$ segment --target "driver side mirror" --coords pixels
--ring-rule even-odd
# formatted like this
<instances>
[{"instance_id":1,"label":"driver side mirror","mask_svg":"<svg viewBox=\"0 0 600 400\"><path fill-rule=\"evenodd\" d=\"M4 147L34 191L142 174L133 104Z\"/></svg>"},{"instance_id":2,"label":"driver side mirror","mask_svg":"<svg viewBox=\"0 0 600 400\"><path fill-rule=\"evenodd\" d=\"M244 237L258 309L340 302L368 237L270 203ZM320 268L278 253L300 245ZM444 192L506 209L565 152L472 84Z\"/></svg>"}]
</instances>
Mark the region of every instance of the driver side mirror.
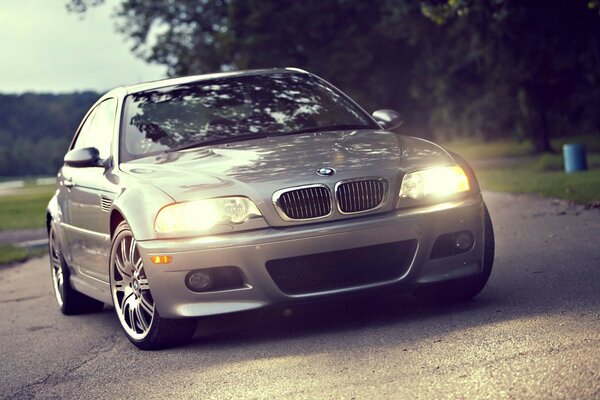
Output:
<instances>
[{"instance_id":1,"label":"driver side mirror","mask_svg":"<svg viewBox=\"0 0 600 400\"><path fill-rule=\"evenodd\" d=\"M94 147L88 147L84 148L75 149L71 150L65 155L64 160L65 165L78 168L91 167L99 167L103 166L99 154L99 150Z\"/></svg>"},{"instance_id":2,"label":"driver side mirror","mask_svg":"<svg viewBox=\"0 0 600 400\"><path fill-rule=\"evenodd\" d=\"M401 116L401 114L396 111L389 109L381 109L383 110L378 110L372 113L372 116L381 127L382 129L389 130L394 129L400 126L404 122Z\"/></svg>"}]
</instances>

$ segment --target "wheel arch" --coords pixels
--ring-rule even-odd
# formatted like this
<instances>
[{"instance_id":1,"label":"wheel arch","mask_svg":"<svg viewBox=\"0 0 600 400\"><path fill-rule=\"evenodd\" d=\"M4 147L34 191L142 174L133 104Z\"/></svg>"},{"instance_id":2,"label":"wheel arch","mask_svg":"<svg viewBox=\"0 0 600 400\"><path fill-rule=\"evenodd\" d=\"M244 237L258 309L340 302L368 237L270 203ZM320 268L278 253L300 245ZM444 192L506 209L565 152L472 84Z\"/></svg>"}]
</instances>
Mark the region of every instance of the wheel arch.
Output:
<instances>
[{"instance_id":1,"label":"wheel arch","mask_svg":"<svg viewBox=\"0 0 600 400\"><path fill-rule=\"evenodd\" d=\"M478 193L481 191L479 183L474 170L470 164L461 156L449 150L448 152L454 160L466 173L472 186L471 191L474 193Z\"/></svg>"},{"instance_id":2,"label":"wheel arch","mask_svg":"<svg viewBox=\"0 0 600 400\"><path fill-rule=\"evenodd\" d=\"M61 213L56 194L50 199L50 200L46 208L46 225L47 233L49 233L52 221L60 222Z\"/></svg>"},{"instance_id":3,"label":"wheel arch","mask_svg":"<svg viewBox=\"0 0 600 400\"><path fill-rule=\"evenodd\" d=\"M122 221L125 221L125 218L121 212L117 209L113 209L111 212L110 219L110 235L111 239L113 238L115 230Z\"/></svg>"},{"instance_id":4,"label":"wheel arch","mask_svg":"<svg viewBox=\"0 0 600 400\"><path fill-rule=\"evenodd\" d=\"M52 219L52 216L49 210L47 210L46 213L46 229L48 234L50 232L50 228Z\"/></svg>"},{"instance_id":5,"label":"wheel arch","mask_svg":"<svg viewBox=\"0 0 600 400\"><path fill-rule=\"evenodd\" d=\"M110 215L110 234L111 240L118 225L123 221L127 221L136 240L147 240L155 238L154 225L154 219L159 210L166 205L174 202L173 199L162 191L150 185L131 186L125 190L114 200Z\"/></svg>"}]
</instances>

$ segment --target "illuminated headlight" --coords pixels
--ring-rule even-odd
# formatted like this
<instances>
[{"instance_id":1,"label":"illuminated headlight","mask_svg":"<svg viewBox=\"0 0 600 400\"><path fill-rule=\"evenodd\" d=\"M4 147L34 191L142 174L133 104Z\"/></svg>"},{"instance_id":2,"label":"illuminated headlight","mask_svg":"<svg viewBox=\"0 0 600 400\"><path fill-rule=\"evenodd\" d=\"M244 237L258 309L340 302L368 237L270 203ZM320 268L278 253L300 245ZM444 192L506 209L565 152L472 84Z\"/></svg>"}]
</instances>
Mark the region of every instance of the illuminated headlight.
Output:
<instances>
[{"instance_id":1,"label":"illuminated headlight","mask_svg":"<svg viewBox=\"0 0 600 400\"><path fill-rule=\"evenodd\" d=\"M418 200L427 197L439 197L439 198L458 193L468 191L470 187L468 178L463 169L457 166L450 167L439 167L412 172L405 175L402 182L400 193L400 198L410 198Z\"/></svg>"},{"instance_id":2,"label":"illuminated headlight","mask_svg":"<svg viewBox=\"0 0 600 400\"><path fill-rule=\"evenodd\" d=\"M154 225L155 231L159 233L192 232L209 230L216 225L221 224L241 224L252 218L261 216L260 212L254 203L249 199L245 197L227 197L221 198L208 199L186 202L172 204L161 209L156 217Z\"/></svg>"}]
</instances>

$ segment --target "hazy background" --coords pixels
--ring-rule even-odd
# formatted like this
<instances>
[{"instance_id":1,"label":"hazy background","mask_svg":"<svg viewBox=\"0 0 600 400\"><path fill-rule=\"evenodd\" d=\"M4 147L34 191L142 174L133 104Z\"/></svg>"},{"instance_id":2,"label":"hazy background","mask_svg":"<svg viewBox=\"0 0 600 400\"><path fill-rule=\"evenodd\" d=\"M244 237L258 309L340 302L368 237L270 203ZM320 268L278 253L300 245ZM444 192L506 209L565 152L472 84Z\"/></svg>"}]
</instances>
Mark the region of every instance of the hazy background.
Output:
<instances>
[{"instance_id":1,"label":"hazy background","mask_svg":"<svg viewBox=\"0 0 600 400\"><path fill-rule=\"evenodd\" d=\"M114 7L119 2L114 0L108 1L105 6L92 9L85 16L67 12L65 0L0 0L0 40L2 51L0 66L0 92L6 93L39 92L63 93L84 90L105 91L117 86L134 82L158 79L166 75L166 67L149 64L134 56L130 50L131 44L115 31L115 21L111 17Z\"/></svg>"},{"instance_id":2,"label":"hazy background","mask_svg":"<svg viewBox=\"0 0 600 400\"><path fill-rule=\"evenodd\" d=\"M463 155L497 157L546 153L542 168L556 170L561 164L558 154L561 143L575 141L591 142L590 151L600 151L600 4L599 0L421 0L308 0L298 1L276 0L0 0L0 177L52 175L60 168L66 148L85 112L102 93L117 86L162 78L227 70L296 66L317 74L344 90L370 112L387 107L402 112L405 123L397 132L441 141Z\"/></svg>"},{"instance_id":3,"label":"hazy background","mask_svg":"<svg viewBox=\"0 0 600 400\"><path fill-rule=\"evenodd\" d=\"M166 74L166 67L145 62L131 52L131 42L115 30L114 8L120 1L109 0L104 6L91 9L85 15L68 12L65 0L0 0L0 47L2 51L0 66L0 177L41 176L55 175L61 163L69 142L84 114L102 93L121 85L164 78Z\"/></svg>"}]
</instances>

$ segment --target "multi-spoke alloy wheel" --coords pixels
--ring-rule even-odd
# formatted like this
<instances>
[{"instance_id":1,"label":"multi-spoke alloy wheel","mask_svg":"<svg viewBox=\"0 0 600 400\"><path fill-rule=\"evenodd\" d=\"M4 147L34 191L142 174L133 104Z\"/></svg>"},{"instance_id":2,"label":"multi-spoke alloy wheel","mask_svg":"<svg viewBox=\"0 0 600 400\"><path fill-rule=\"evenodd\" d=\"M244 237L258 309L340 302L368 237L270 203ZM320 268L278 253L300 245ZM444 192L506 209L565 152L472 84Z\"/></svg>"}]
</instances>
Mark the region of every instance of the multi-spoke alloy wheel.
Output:
<instances>
[{"instance_id":1,"label":"multi-spoke alloy wheel","mask_svg":"<svg viewBox=\"0 0 600 400\"><path fill-rule=\"evenodd\" d=\"M110 286L114 307L122 327L130 341L142 350L151 350L163 348L183 343L191 338L195 332L196 324L195 319L165 319L161 317L155 306L142 258L138 250L136 241L128 224L124 220L114 231L110 259Z\"/></svg>"},{"instance_id":2,"label":"multi-spoke alloy wheel","mask_svg":"<svg viewBox=\"0 0 600 400\"><path fill-rule=\"evenodd\" d=\"M130 235L122 235L116 247L111 267L111 286L114 304L123 327L131 338L138 340L142 339L148 334L154 315L154 302L151 295L142 259L138 252L135 239Z\"/></svg>"},{"instance_id":3,"label":"multi-spoke alloy wheel","mask_svg":"<svg viewBox=\"0 0 600 400\"><path fill-rule=\"evenodd\" d=\"M69 315L100 311L104 307L103 303L76 291L71 285L69 268L61 252L61 246L57 229L53 222L48 232L49 253L51 273L54 293L59 307L63 314Z\"/></svg>"}]
</instances>

